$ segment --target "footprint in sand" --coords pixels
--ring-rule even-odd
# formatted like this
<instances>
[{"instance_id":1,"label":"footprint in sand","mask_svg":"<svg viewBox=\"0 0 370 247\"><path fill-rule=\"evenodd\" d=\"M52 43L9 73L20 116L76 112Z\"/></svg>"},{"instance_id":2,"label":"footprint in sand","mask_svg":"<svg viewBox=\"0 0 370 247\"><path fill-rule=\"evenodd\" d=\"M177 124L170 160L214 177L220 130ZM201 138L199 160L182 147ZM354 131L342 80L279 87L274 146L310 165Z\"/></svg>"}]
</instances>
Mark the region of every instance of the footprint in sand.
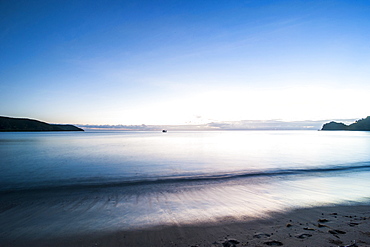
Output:
<instances>
[{"instance_id":1,"label":"footprint in sand","mask_svg":"<svg viewBox=\"0 0 370 247\"><path fill-rule=\"evenodd\" d=\"M238 240L234 239L230 239L226 240L226 241L222 243L223 247L236 247L236 245L240 243Z\"/></svg>"},{"instance_id":2,"label":"footprint in sand","mask_svg":"<svg viewBox=\"0 0 370 247\"><path fill-rule=\"evenodd\" d=\"M359 223L352 222L347 224L350 226L353 227L359 225Z\"/></svg>"},{"instance_id":3,"label":"footprint in sand","mask_svg":"<svg viewBox=\"0 0 370 247\"><path fill-rule=\"evenodd\" d=\"M257 233L252 237L257 238L267 238L271 236L270 234L262 233Z\"/></svg>"},{"instance_id":4,"label":"footprint in sand","mask_svg":"<svg viewBox=\"0 0 370 247\"><path fill-rule=\"evenodd\" d=\"M315 229L306 227L302 229L305 229L303 230L311 231L315 231Z\"/></svg>"},{"instance_id":5,"label":"footprint in sand","mask_svg":"<svg viewBox=\"0 0 370 247\"><path fill-rule=\"evenodd\" d=\"M318 223L317 227L318 226L320 228L325 227L329 227L327 225Z\"/></svg>"},{"instance_id":6,"label":"footprint in sand","mask_svg":"<svg viewBox=\"0 0 370 247\"><path fill-rule=\"evenodd\" d=\"M264 242L265 245L274 246L281 246L284 244L281 242L276 240L272 240L270 241Z\"/></svg>"},{"instance_id":7,"label":"footprint in sand","mask_svg":"<svg viewBox=\"0 0 370 247\"><path fill-rule=\"evenodd\" d=\"M304 233L302 234L296 235L296 237L300 239L304 239L313 236L310 234Z\"/></svg>"},{"instance_id":8,"label":"footprint in sand","mask_svg":"<svg viewBox=\"0 0 370 247\"><path fill-rule=\"evenodd\" d=\"M345 231L337 230L331 229L333 230L329 230L328 232L335 235L338 234L346 234L346 232Z\"/></svg>"},{"instance_id":9,"label":"footprint in sand","mask_svg":"<svg viewBox=\"0 0 370 247\"><path fill-rule=\"evenodd\" d=\"M328 220L324 218L322 219L318 219L318 222L321 223L325 223L329 221L330 220Z\"/></svg>"}]
</instances>

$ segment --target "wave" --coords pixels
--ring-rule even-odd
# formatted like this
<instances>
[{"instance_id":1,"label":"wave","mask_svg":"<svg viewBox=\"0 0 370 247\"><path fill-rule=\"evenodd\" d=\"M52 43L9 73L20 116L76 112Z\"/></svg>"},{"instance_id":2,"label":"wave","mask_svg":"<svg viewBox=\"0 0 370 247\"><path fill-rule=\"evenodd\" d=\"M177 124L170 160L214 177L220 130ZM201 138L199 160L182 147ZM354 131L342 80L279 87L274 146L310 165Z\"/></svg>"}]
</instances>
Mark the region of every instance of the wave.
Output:
<instances>
[{"instance_id":1,"label":"wave","mask_svg":"<svg viewBox=\"0 0 370 247\"><path fill-rule=\"evenodd\" d=\"M205 175L204 174L187 176L186 175L180 176L172 176L152 178L150 177L137 179L125 180L118 178L114 179L94 178L69 181L51 182L32 186L17 186L9 188L10 187L0 185L0 194L5 194L17 192L37 191L41 192L59 190L72 190L94 188L124 187L131 186L149 185L170 184L193 182L216 182L222 180L228 180L252 177L272 177L315 174L322 174L339 172L369 170L370 168L370 162L362 162L349 165L334 166L326 167L305 168L293 169L280 169L239 172L217 174Z\"/></svg>"}]
</instances>

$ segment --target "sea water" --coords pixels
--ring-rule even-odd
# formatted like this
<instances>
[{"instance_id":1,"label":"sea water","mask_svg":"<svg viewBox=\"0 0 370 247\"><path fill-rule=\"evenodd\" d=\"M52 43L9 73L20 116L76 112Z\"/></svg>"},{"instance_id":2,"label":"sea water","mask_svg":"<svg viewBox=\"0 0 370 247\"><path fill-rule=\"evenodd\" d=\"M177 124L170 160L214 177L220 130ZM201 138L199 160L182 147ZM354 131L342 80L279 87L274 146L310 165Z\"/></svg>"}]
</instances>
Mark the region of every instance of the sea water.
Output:
<instances>
[{"instance_id":1,"label":"sea water","mask_svg":"<svg viewBox=\"0 0 370 247\"><path fill-rule=\"evenodd\" d=\"M136 229L151 226L169 224L187 224L219 221L225 219L243 220L252 218L268 217L271 212L277 212L299 207L306 207L342 203L355 203L368 201L370 197L370 132L320 131L173 131L166 132L87 131L83 132L48 132L0 133L0 238L15 239L19 237L40 238L85 233Z\"/></svg>"}]
</instances>

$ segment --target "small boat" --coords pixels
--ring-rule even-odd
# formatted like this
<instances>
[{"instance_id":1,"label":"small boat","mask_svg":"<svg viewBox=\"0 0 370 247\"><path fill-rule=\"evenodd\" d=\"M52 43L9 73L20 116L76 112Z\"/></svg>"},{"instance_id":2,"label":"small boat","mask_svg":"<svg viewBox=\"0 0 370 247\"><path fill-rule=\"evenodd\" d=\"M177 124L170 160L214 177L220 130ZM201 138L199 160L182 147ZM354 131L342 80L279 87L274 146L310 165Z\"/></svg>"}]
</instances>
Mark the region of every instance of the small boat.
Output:
<instances>
[{"instance_id":1,"label":"small boat","mask_svg":"<svg viewBox=\"0 0 370 247\"><path fill-rule=\"evenodd\" d=\"M168 131L164 129L163 128L162 132L165 133Z\"/></svg>"}]
</instances>

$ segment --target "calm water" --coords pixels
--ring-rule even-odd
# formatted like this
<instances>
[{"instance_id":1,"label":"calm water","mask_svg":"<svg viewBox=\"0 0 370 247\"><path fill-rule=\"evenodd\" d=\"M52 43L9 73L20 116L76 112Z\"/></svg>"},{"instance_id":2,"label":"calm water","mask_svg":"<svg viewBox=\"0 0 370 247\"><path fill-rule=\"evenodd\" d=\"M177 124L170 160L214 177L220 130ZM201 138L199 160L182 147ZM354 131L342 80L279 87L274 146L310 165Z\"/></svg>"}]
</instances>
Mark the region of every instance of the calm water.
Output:
<instances>
[{"instance_id":1,"label":"calm water","mask_svg":"<svg viewBox=\"0 0 370 247\"><path fill-rule=\"evenodd\" d=\"M38 238L57 235L65 235L90 231L112 231L122 229L133 229L159 224L180 224L217 221L223 218L267 217L270 212L286 210L291 208L339 203L350 203L370 200L370 132L274 131L167 132L113 132L28 133L0 133L0 237L14 239L20 237Z\"/></svg>"}]
</instances>

